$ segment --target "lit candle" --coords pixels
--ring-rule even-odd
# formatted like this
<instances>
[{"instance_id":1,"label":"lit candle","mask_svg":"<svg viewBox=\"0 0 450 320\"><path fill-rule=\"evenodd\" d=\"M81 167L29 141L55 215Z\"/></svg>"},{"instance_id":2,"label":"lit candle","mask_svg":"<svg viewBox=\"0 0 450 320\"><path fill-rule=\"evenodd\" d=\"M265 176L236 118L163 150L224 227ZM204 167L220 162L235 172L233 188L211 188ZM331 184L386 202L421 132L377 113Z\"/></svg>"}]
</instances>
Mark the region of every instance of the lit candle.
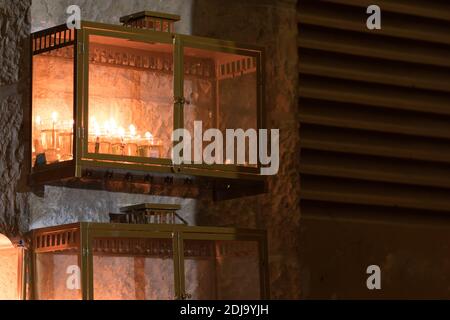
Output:
<instances>
[{"instance_id":1,"label":"lit candle","mask_svg":"<svg viewBox=\"0 0 450 320\"><path fill-rule=\"evenodd\" d=\"M99 137L101 134L101 130L99 125L98 124L97 122L94 126L94 130L96 137Z\"/></svg>"},{"instance_id":2,"label":"lit candle","mask_svg":"<svg viewBox=\"0 0 450 320\"><path fill-rule=\"evenodd\" d=\"M52 117L53 124L55 124L57 122L58 118L58 113L56 112L52 112L51 119Z\"/></svg>"},{"instance_id":3,"label":"lit candle","mask_svg":"<svg viewBox=\"0 0 450 320\"><path fill-rule=\"evenodd\" d=\"M33 152L38 154L43 153L43 147L42 147L45 142L43 140L42 131L41 133L42 118L39 116L37 116L35 120L36 126L36 131L34 141Z\"/></svg>"},{"instance_id":4,"label":"lit candle","mask_svg":"<svg viewBox=\"0 0 450 320\"><path fill-rule=\"evenodd\" d=\"M129 135L127 141L125 145L125 154L128 156L137 156L138 154L138 148L137 139L139 139L135 125L131 124L129 127Z\"/></svg>"},{"instance_id":5,"label":"lit candle","mask_svg":"<svg viewBox=\"0 0 450 320\"><path fill-rule=\"evenodd\" d=\"M146 132L145 135L145 137L149 143L150 144L152 144L153 140L153 136L150 132Z\"/></svg>"},{"instance_id":6,"label":"lit candle","mask_svg":"<svg viewBox=\"0 0 450 320\"><path fill-rule=\"evenodd\" d=\"M132 138L136 136L136 128L132 123L129 127L130 135Z\"/></svg>"},{"instance_id":7,"label":"lit candle","mask_svg":"<svg viewBox=\"0 0 450 320\"><path fill-rule=\"evenodd\" d=\"M38 128L39 130L40 128L40 127L42 124L42 120L40 116L37 116L35 120L36 124Z\"/></svg>"},{"instance_id":8,"label":"lit candle","mask_svg":"<svg viewBox=\"0 0 450 320\"><path fill-rule=\"evenodd\" d=\"M117 127L117 123L116 123L115 119L111 118L109 122L110 126L111 134L115 135L118 131ZM120 133L119 134L120 136Z\"/></svg>"},{"instance_id":9,"label":"lit candle","mask_svg":"<svg viewBox=\"0 0 450 320\"><path fill-rule=\"evenodd\" d=\"M121 152L123 156L124 154L125 144L124 139L125 141L125 129L121 127L119 127L118 130L118 134L121 140Z\"/></svg>"},{"instance_id":10,"label":"lit candle","mask_svg":"<svg viewBox=\"0 0 450 320\"><path fill-rule=\"evenodd\" d=\"M95 143L95 153L97 153L98 154L100 150L100 134L101 134L100 130L100 126L96 123L94 124L95 130L95 136L96 134Z\"/></svg>"},{"instance_id":11,"label":"lit candle","mask_svg":"<svg viewBox=\"0 0 450 320\"><path fill-rule=\"evenodd\" d=\"M160 149L156 142L154 137L150 132L146 132L145 135L145 137L147 141L147 149L146 154L147 152L147 157L154 158L159 158L160 156Z\"/></svg>"},{"instance_id":12,"label":"lit candle","mask_svg":"<svg viewBox=\"0 0 450 320\"><path fill-rule=\"evenodd\" d=\"M121 127L118 129L118 134L121 139L123 140L125 136L125 129Z\"/></svg>"},{"instance_id":13,"label":"lit candle","mask_svg":"<svg viewBox=\"0 0 450 320\"><path fill-rule=\"evenodd\" d=\"M56 149L56 135L55 126L57 122L58 118L58 113L56 112L52 112L51 119L52 117L52 145L53 149Z\"/></svg>"},{"instance_id":14,"label":"lit candle","mask_svg":"<svg viewBox=\"0 0 450 320\"><path fill-rule=\"evenodd\" d=\"M111 132L110 122L108 121L107 120L104 124L104 128L107 135L109 135Z\"/></svg>"}]
</instances>

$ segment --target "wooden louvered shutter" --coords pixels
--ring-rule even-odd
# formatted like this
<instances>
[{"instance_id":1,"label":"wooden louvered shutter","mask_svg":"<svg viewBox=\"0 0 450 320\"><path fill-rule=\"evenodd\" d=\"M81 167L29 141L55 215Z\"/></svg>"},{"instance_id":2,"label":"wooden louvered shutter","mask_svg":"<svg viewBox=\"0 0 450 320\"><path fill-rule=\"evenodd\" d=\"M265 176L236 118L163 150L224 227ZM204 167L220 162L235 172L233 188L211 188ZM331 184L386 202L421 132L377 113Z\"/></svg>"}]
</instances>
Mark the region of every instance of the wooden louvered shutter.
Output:
<instances>
[{"instance_id":1,"label":"wooden louvered shutter","mask_svg":"<svg viewBox=\"0 0 450 320\"><path fill-rule=\"evenodd\" d=\"M323 213L337 208L348 214L360 214L370 211L393 214L403 212L419 213L450 212L450 2L446 0L381 0L375 1L353 0L306 1L300 0L298 5L299 51L299 99L301 151L301 180L302 214L306 216ZM371 31L366 28L366 7L376 3L382 8L382 30Z\"/></svg>"}]
</instances>

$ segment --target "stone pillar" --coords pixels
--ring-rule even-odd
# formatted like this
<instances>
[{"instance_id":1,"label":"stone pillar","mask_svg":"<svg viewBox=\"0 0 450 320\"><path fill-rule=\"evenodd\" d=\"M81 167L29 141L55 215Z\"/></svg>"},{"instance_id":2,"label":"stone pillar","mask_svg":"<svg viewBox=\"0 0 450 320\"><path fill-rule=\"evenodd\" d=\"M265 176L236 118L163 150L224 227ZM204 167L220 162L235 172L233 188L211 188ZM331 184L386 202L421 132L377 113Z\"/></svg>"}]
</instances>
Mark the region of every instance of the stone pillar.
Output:
<instances>
[{"instance_id":1,"label":"stone pillar","mask_svg":"<svg viewBox=\"0 0 450 320\"><path fill-rule=\"evenodd\" d=\"M10 237L16 236L28 230L28 215L27 196L24 192L26 184L26 170L27 162L25 158L25 148L28 137L24 125L27 120L29 111L29 56L30 12L31 0L0 0L0 63L1 67L0 78L0 214L0 232Z\"/></svg>"},{"instance_id":2,"label":"stone pillar","mask_svg":"<svg viewBox=\"0 0 450 320\"><path fill-rule=\"evenodd\" d=\"M300 297L300 227L299 136L297 87L298 87L297 22L296 0L228 0L225 5L221 0L196 0L193 9L193 34L260 45L266 47L266 120L268 128L280 129L280 170L278 176L269 178L269 192L265 195L215 203L207 199L200 203L197 218L202 224L265 228L269 231L269 254L271 286L271 297L277 299L295 299Z\"/></svg>"}]
</instances>

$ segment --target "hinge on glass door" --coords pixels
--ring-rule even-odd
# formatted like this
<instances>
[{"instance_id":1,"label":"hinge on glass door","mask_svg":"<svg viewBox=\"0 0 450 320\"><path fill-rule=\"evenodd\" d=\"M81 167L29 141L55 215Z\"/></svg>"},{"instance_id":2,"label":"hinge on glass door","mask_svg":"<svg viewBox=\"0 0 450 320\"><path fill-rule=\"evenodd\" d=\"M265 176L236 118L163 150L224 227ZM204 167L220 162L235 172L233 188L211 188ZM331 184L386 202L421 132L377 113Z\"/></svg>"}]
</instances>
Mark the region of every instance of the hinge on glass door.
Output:
<instances>
[{"instance_id":1,"label":"hinge on glass door","mask_svg":"<svg viewBox=\"0 0 450 320\"><path fill-rule=\"evenodd\" d=\"M78 45L79 50L79 54L81 55L85 53L85 47L84 42L80 42Z\"/></svg>"},{"instance_id":2,"label":"hinge on glass door","mask_svg":"<svg viewBox=\"0 0 450 320\"><path fill-rule=\"evenodd\" d=\"M183 106L186 102L185 98L183 97L174 97L174 103L177 104L183 104Z\"/></svg>"},{"instance_id":3,"label":"hinge on glass door","mask_svg":"<svg viewBox=\"0 0 450 320\"><path fill-rule=\"evenodd\" d=\"M84 138L84 131L82 127L78 127L77 134L79 138L83 140Z\"/></svg>"},{"instance_id":4,"label":"hinge on glass door","mask_svg":"<svg viewBox=\"0 0 450 320\"><path fill-rule=\"evenodd\" d=\"M188 293L185 293L181 295L181 300L187 300L192 299L192 295Z\"/></svg>"}]
</instances>

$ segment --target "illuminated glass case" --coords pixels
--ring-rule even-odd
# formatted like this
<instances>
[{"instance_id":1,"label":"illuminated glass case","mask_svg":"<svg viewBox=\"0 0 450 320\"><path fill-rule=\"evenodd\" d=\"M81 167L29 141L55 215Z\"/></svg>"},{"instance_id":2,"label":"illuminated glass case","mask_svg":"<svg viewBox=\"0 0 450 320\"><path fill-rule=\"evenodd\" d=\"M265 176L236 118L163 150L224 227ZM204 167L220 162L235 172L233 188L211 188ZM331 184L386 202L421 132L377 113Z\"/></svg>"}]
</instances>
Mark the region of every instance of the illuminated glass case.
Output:
<instances>
[{"instance_id":1,"label":"illuminated glass case","mask_svg":"<svg viewBox=\"0 0 450 320\"><path fill-rule=\"evenodd\" d=\"M171 160L172 136L174 129L186 128L193 135L195 121L202 121L202 131L215 127L225 133L225 129L263 129L263 48L225 41L182 35L173 33L173 23L177 17L145 12L138 15L123 18L124 26L83 22L80 30L68 29L65 25L37 32L32 35L32 111L31 139L32 184L39 184L74 177L80 178L94 170L119 170L144 175L149 172L230 178L258 178L260 165L248 162L236 166L236 159L224 159L223 164L208 166L201 164L187 164L175 166Z\"/></svg>"},{"instance_id":2,"label":"illuminated glass case","mask_svg":"<svg viewBox=\"0 0 450 320\"><path fill-rule=\"evenodd\" d=\"M182 299L233 300L256 300L269 298L266 232L257 230L243 230L227 228L203 227L191 227L183 225L146 225L79 223L64 226L35 230L31 232L32 246L32 291L29 296L33 299L44 300L160 300Z\"/></svg>"}]
</instances>

